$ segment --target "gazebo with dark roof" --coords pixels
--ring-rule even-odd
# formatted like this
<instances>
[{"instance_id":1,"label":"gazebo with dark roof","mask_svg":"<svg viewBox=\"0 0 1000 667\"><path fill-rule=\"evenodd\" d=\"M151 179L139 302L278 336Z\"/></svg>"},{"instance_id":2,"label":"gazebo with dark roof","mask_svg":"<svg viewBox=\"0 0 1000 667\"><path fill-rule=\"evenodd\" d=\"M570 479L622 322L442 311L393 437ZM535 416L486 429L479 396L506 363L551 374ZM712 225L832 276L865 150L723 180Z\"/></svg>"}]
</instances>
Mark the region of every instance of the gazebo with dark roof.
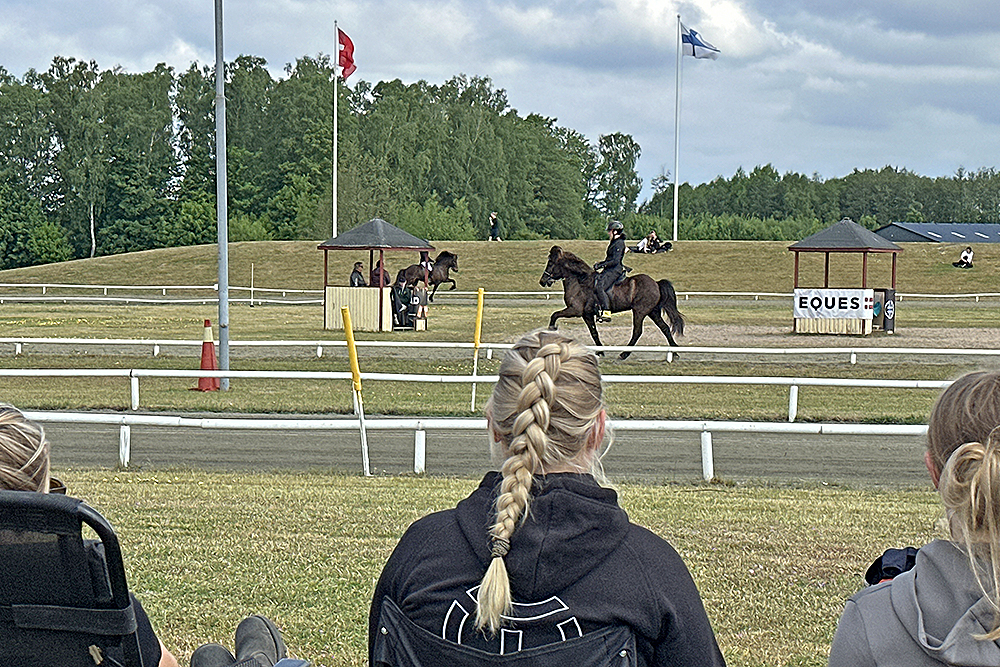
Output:
<instances>
[{"instance_id":1,"label":"gazebo with dark roof","mask_svg":"<svg viewBox=\"0 0 1000 667\"><path fill-rule=\"evenodd\" d=\"M425 240L417 237L379 218L374 219L322 243L317 248L324 251L324 323L329 322L327 296L330 290L328 267L328 258L330 250L369 250L369 275L374 267L374 253L378 250L378 266L385 268L384 255L385 251L431 251L435 248ZM378 330L384 330L383 313L384 289L378 289ZM389 285L373 285L384 288ZM382 282L382 271L378 277Z\"/></svg>"},{"instance_id":2,"label":"gazebo with dark roof","mask_svg":"<svg viewBox=\"0 0 1000 667\"><path fill-rule=\"evenodd\" d=\"M795 252L794 265L794 287L799 288L799 252L823 252L825 256L824 271L824 288L829 287L830 254L834 252L855 253L862 253L862 288L867 288L868 268L868 254L873 253L890 253L892 257L891 286L894 291L896 284L896 272L897 264L896 255L904 249L849 219L844 219L839 222L790 246L789 250Z\"/></svg>"}]
</instances>

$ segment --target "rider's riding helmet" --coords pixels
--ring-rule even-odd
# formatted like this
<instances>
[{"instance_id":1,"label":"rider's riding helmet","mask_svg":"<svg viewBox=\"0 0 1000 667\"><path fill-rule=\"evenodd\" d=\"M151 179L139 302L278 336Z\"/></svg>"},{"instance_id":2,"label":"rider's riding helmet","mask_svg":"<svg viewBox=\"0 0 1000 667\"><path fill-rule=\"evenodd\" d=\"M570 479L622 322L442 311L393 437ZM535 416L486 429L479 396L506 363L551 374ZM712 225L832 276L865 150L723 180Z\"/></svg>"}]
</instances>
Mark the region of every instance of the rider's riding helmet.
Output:
<instances>
[{"instance_id":1,"label":"rider's riding helmet","mask_svg":"<svg viewBox=\"0 0 1000 667\"><path fill-rule=\"evenodd\" d=\"M623 224L617 220L613 220L607 224L607 231L610 232L615 230L619 231L623 231Z\"/></svg>"}]
</instances>

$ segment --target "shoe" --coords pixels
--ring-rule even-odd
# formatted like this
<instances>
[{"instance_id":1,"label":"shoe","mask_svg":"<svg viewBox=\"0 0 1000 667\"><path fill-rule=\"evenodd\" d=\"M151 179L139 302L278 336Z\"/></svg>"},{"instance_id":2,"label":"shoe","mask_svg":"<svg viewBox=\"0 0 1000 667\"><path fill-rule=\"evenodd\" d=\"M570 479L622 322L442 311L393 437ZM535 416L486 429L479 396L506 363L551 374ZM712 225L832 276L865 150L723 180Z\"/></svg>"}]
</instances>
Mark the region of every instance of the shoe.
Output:
<instances>
[{"instance_id":1,"label":"shoe","mask_svg":"<svg viewBox=\"0 0 1000 667\"><path fill-rule=\"evenodd\" d=\"M503 238L497 237L496 241L501 242Z\"/></svg>"},{"instance_id":2,"label":"shoe","mask_svg":"<svg viewBox=\"0 0 1000 667\"><path fill-rule=\"evenodd\" d=\"M221 645L212 643L203 645L197 648L192 654L190 660L190 667L230 667L236 663L236 659L228 649Z\"/></svg>"},{"instance_id":3,"label":"shoe","mask_svg":"<svg viewBox=\"0 0 1000 667\"><path fill-rule=\"evenodd\" d=\"M239 664L256 665L263 667L272 667L278 660L287 657L287 651L279 630L270 619L259 615L253 615L243 620L237 628L235 638L236 660Z\"/></svg>"}]
</instances>

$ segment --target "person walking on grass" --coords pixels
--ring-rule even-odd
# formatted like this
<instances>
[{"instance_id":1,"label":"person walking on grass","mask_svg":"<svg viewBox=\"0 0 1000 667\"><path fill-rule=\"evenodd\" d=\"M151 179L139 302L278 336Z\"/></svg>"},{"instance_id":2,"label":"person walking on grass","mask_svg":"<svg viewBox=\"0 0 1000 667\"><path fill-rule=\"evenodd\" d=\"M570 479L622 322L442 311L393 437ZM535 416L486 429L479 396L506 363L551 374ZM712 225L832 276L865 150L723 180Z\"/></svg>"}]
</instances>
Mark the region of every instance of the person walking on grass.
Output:
<instances>
[{"instance_id":1,"label":"person walking on grass","mask_svg":"<svg viewBox=\"0 0 1000 667\"><path fill-rule=\"evenodd\" d=\"M496 210L490 213L488 221L490 226L489 241L502 241L500 223Z\"/></svg>"}]
</instances>

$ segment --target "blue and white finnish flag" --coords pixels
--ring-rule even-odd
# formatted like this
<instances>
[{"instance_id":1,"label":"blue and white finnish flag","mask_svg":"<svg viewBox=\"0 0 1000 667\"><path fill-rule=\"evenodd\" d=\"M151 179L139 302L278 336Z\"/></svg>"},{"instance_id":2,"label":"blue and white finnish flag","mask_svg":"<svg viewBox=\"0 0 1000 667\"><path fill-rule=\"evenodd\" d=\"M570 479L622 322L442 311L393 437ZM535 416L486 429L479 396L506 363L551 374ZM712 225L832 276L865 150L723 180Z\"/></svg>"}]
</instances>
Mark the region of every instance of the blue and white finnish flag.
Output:
<instances>
[{"instance_id":1,"label":"blue and white finnish flag","mask_svg":"<svg viewBox=\"0 0 1000 667\"><path fill-rule=\"evenodd\" d=\"M705 41L697 31L688 28L681 22L681 37L683 53L685 55L692 56L698 59L716 59L720 53L719 49Z\"/></svg>"}]
</instances>

